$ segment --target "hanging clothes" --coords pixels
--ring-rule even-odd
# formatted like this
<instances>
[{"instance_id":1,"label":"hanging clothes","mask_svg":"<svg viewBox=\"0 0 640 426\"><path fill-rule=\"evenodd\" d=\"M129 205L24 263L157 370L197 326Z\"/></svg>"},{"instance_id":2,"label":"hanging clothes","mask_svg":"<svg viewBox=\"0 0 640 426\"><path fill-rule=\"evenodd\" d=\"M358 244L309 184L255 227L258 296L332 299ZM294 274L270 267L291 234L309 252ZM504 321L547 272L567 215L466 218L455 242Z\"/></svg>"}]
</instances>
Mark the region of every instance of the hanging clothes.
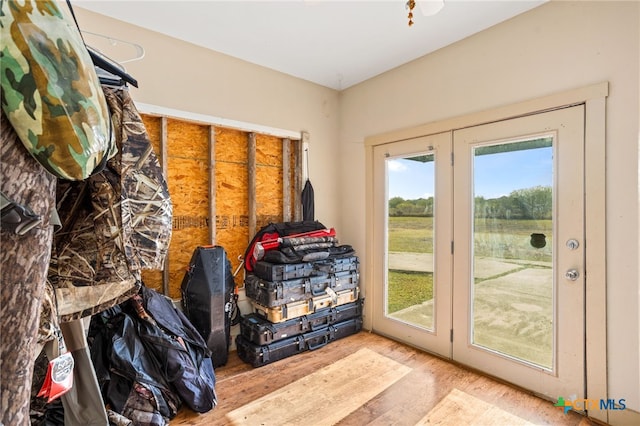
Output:
<instances>
[{"instance_id":1,"label":"hanging clothes","mask_svg":"<svg viewBox=\"0 0 640 426\"><path fill-rule=\"evenodd\" d=\"M123 302L138 292L141 281L140 275L142 269L162 269L169 245L172 231L172 205L167 185L139 114L127 89L104 86L105 95L111 111L118 149L118 154L110 159L103 171L81 182L60 181L58 185L58 210L63 226L56 234L49 278L56 289L58 308L62 322L96 314Z\"/></svg>"},{"instance_id":2,"label":"hanging clothes","mask_svg":"<svg viewBox=\"0 0 640 426\"><path fill-rule=\"evenodd\" d=\"M301 193L301 199L303 210L303 221L313 221L315 215L314 208L315 210L314 201L314 190L312 184L308 178Z\"/></svg>"},{"instance_id":3,"label":"hanging clothes","mask_svg":"<svg viewBox=\"0 0 640 426\"><path fill-rule=\"evenodd\" d=\"M38 224L23 234L16 233L3 224L0 234L0 267L2 271L0 287L0 334L2 341L0 348L0 392L3 398L0 416L0 423L14 426L29 425L29 406L34 362L37 356L37 340L41 304L45 288L47 270L50 258L53 229L50 220L55 203L55 177L46 171L25 149L3 112L0 117L0 191L15 201L17 210L22 206L29 207L40 219Z\"/></svg>"}]
</instances>

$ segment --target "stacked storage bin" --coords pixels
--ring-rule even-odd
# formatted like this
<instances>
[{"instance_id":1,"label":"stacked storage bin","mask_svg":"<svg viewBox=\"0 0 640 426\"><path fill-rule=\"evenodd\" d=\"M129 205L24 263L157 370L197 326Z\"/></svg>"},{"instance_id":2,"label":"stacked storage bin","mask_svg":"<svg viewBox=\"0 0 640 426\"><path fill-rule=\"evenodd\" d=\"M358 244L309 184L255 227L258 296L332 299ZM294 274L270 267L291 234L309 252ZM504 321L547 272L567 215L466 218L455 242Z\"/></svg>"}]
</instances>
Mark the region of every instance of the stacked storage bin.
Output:
<instances>
[{"instance_id":1,"label":"stacked storage bin","mask_svg":"<svg viewBox=\"0 0 640 426\"><path fill-rule=\"evenodd\" d=\"M237 353L242 360L258 367L309 350L319 349L337 339L357 333L362 327L362 300L359 296L359 261L356 255L345 256L291 264L278 264L261 261L256 262L251 273L247 273L245 280L246 295L253 307L252 313L244 316L240 324L240 333L236 338Z\"/></svg>"}]
</instances>

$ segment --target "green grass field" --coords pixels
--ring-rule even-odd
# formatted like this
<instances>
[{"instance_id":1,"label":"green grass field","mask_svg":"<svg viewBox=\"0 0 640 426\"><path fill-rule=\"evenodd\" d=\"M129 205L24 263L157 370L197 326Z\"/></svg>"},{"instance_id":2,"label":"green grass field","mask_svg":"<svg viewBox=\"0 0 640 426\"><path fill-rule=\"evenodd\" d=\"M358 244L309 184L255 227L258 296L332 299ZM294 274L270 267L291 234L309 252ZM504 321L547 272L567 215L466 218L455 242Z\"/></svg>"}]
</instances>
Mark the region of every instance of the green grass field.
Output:
<instances>
[{"instance_id":1,"label":"green grass field","mask_svg":"<svg viewBox=\"0 0 640 426\"><path fill-rule=\"evenodd\" d=\"M495 219L476 219L474 230L474 251L476 256L539 261L551 261L552 225L552 220L517 220ZM390 252L408 252L433 253L433 217L390 217L389 222L388 246ZM547 243L545 247L540 249L534 249L530 244L530 237L532 233L541 233L547 235Z\"/></svg>"},{"instance_id":2,"label":"green grass field","mask_svg":"<svg viewBox=\"0 0 640 426\"><path fill-rule=\"evenodd\" d=\"M550 262L552 257L551 246L552 220L476 219L474 229L474 256L492 258ZM389 217L388 244L389 252L433 253L433 217ZM430 299L433 294L433 274L427 273L389 271L389 279L388 308L391 313ZM537 249L530 245L531 233L542 233L548 236L546 247Z\"/></svg>"},{"instance_id":3,"label":"green grass field","mask_svg":"<svg viewBox=\"0 0 640 426\"><path fill-rule=\"evenodd\" d=\"M389 288L388 313L390 314L411 306L420 304L433 298L433 273L400 271L389 271Z\"/></svg>"}]
</instances>

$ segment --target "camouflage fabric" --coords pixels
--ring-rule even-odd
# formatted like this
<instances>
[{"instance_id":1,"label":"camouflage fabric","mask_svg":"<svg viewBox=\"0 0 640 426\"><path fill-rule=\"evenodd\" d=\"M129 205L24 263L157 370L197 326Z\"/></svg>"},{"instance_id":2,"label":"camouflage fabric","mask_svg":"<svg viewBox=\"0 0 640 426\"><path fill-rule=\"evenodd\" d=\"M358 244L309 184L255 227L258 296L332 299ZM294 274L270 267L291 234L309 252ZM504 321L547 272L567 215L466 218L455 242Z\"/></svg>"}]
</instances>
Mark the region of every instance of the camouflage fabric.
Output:
<instances>
[{"instance_id":1,"label":"camouflage fabric","mask_svg":"<svg viewBox=\"0 0 640 426\"><path fill-rule=\"evenodd\" d=\"M172 205L165 180L141 119L127 89L105 87L104 92L112 114L116 138L117 154L108 160L105 169L83 181L59 181L57 190L58 210L63 227L55 234L53 252L48 278L55 287L61 323L98 313L124 301L138 291L141 281L141 269L162 269L168 250L172 229Z\"/></svg>"},{"instance_id":2,"label":"camouflage fabric","mask_svg":"<svg viewBox=\"0 0 640 426\"><path fill-rule=\"evenodd\" d=\"M132 420L135 425L142 426L164 426L170 424L169 419L161 414L158 408L158 403L153 392L146 386L138 382L134 382L130 394L126 401L121 414L125 417ZM171 410L171 416L174 417L181 402L168 398L164 401ZM168 393L163 392L162 396L165 397Z\"/></svg>"},{"instance_id":3,"label":"camouflage fabric","mask_svg":"<svg viewBox=\"0 0 640 426\"><path fill-rule=\"evenodd\" d=\"M124 301L137 292L139 288L138 279L130 271L122 247L120 210L118 201L120 193L115 174L111 173L110 179L104 176L110 171L106 170L101 173L85 181L76 182L66 181L58 181L58 210L63 227L54 235L54 244L49 271L49 280L56 290L58 309L61 322L69 321L98 313Z\"/></svg>"},{"instance_id":4,"label":"camouflage fabric","mask_svg":"<svg viewBox=\"0 0 640 426\"><path fill-rule=\"evenodd\" d=\"M45 285L45 290L42 298L38 334L38 344L43 345L47 342L56 338L55 333L59 328L57 307L55 301L55 293L51 284L47 281Z\"/></svg>"},{"instance_id":5,"label":"camouflage fabric","mask_svg":"<svg viewBox=\"0 0 640 426\"><path fill-rule=\"evenodd\" d=\"M58 2L51 0L40 0L12 1L0 0L0 32L2 107L23 144L35 159L55 176L65 179L80 180L87 178L107 159L116 154L107 104L92 62L78 30L68 10L60 10Z\"/></svg>"},{"instance_id":6,"label":"camouflage fabric","mask_svg":"<svg viewBox=\"0 0 640 426\"><path fill-rule=\"evenodd\" d=\"M172 216L173 208L167 184L143 123L128 90L112 88L104 86L106 100L112 113L112 121L116 130L116 143L120 154L109 160L109 166L120 173L122 229L125 253L131 269L137 271L144 269L163 269L165 259L168 252L172 231Z\"/></svg>"},{"instance_id":7,"label":"camouflage fabric","mask_svg":"<svg viewBox=\"0 0 640 426\"><path fill-rule=\"evenodd\" d=\"M54 231L50 221L52 210L55 204L55 178L42 167L27 153L10 123L0 110L0 191L16 202L32 209L43 220L35 227L22 235L0 228L0 334L2 342L0 346L0 392L2 399L0 406L0 424L21 426L29 424L29 399L34 362L37 355L37 342L41 304L45 286Z\"/></svg>"}]
</instances>

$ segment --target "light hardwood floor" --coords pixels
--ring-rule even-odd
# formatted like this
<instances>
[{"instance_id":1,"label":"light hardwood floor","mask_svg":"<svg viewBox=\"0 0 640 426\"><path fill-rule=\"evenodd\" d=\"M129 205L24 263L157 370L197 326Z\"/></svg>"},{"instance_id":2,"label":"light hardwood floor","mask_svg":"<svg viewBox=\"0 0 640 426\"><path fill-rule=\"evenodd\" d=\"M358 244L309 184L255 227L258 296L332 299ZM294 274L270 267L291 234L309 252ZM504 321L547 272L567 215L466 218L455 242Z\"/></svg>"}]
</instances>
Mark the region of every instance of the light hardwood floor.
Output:
<instances>
[{"instance_id":1,"label":"light hardwood floor","mask_svg":"<svg viewBox=\"0 0 640 426\"><path fill-rule=\"evenodd\" d=\"M574 425L581 426L602 424L573 412L565 413L551 402L536 397L524 391L484 376L418 350L366 331L335 341L317 350L305 352L259 368L254 368L240 360L235 352L231 352L226 366L216 369L218 404L216 408L205 414L197 414L184 407L172 421L170 425L231 425L226 415L230 412L352 354L362 348L367 348L411 368L411 372L344 418L337 424L342 426L375 424L386 425L415 425L455 388L534 424L545 425ZM323 392L320 382L315 392Z\"/></svg>"}]
</instances>

